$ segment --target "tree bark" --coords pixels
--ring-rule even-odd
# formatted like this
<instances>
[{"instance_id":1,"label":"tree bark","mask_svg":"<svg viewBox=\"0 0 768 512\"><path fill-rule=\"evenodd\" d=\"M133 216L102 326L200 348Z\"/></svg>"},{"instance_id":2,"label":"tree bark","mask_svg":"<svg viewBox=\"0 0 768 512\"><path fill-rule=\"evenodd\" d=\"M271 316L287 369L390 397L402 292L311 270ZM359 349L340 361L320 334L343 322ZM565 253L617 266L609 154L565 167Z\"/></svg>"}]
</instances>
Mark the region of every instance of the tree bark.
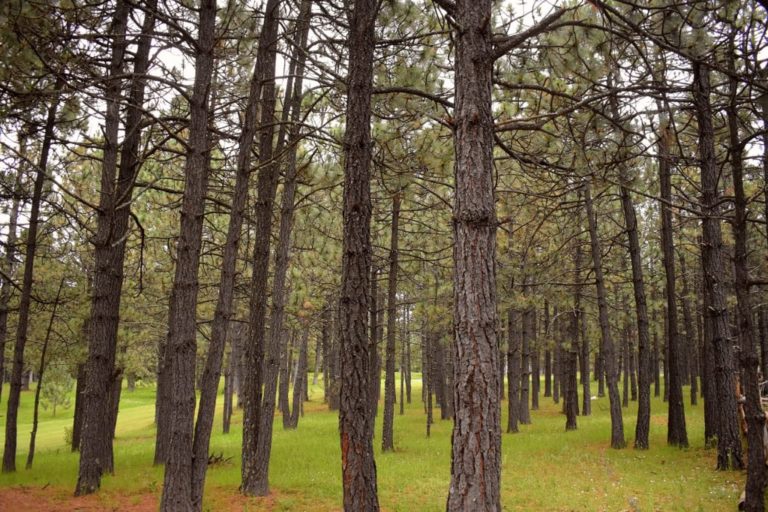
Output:
<instances>
[{"instance_id":1,"label":"tree bark","mask_svg":"<svg viewBox=\"0 0 768 512\"><path fill-rule=\"evenodd\" d=\"M125 33L131 8L128 2L119 1L113 20L115 39L107 86L105 128L105 143L96 234L94 241L94 268L86 380L83 395L83 422L78 481L75 495L89 494L99 489L102 472L113 472L112 440L109 425L104 423L109 416L111 398L108 392L115 367L121 296L124 274L125 247L128 231L133 188L140 168L139 150L141 139L141 126L150 50L155 21L156 0L147 3L139 42L136 50L130 96L126 110L125 137L120 154L120 163L117 167L122 75L126 48Z\"/></svg>"},{"instance_id":2,"label":"tree bark","mask_svg":"<svg viewBox=\"0 0 768 512\"><path fill-rule=\"evenodd\" d=\"M32 468L35 451L35 445L38 426L38 416L40 396L44 380L43 381L47 364L46 360L50 338L56 318L56 313L61 297L61 292L66 279L61 279L54 302L42 347L39 367L38 372L38 383L35 393L33 409L33 417L32 430L30 436L29 450L26 462L26 470Z\"/></svg>"},{"instance_id":3,"label":"tree bark","mask_svg":"<svg viewBox=\"0 0 768 512\"><path fill-rule=\"evenodd\" d=\"M24 366L24 352L27 341L36 250L40 210L49 154L54 134L54 130L59 101L58 97L54 97L48 109L34 185L26 239L26 248L22 286L19 302L16 337L14 347L10 389L7 406L3 460L3 473L16 472L17 423ZM55 94L61 90L62 84L59 78L55 86Z\"/></svg>"},{"instance_id":4,"label":"tree bark","mask_svg":"<svg viewBox=\"0 0 768 512\"><path fill-rule=\"evenodd\" d=\"M676 280L671 204L671 162L670 147L672 136L668 118L663 114L657 146L659 163L661 225L663 263L665 271L665 286L667 313L667 349L665 361L665 372L669 378L665 380L665 396L668 396L668 404L667 441L669 445L687 447L688 443L682 389L680 344L677 323Z\"/></svg>"},{"instance_id":5,"label":"tree bark","mask_svg":"<svg viewBox=\"0 0 768 512\"><path fill-rule=\"evenodd\" d=\"M734 221L732 225L734 238L734 287L737 299L739 336L741 344L740 359L742 374L742 391L745 397L744 408L747 426L747 478L745 490L745 510L753 512L762 512L765 508L764 498L766 479L766 455L764 445L765 426L766 420L761 404L759 387L760 381L758 374L759 360L755 345L747 245L748 229L747 199L744 188L742 152L744 148L739 136L738 99L738 83L735 78L734 34L732 34L729 46L728 70L732 73L729 77L729 101L726 108L729 136L729 154L734 190Z\"/></svg>"},{"instance_id":6,"label":"tree bark","mask_svg":"<svg viewBox=\"0 0 768 512\"><path fill-rule=\"evenodd\" d=\"M710 99L709 65L694 61L692 94L696 117L698 122L699 152L701 176L702 242L701 248L703 265L705 296L708 301L704 309L708 320L714 369L718 424L717 436L718 442L717 469L741 469L743 464L738 425L732 350L729 337L724 285L721 280L724 273L723 262L725 258L720 223L718 181L719 170L716 159Z\"/></svg>"},{"instance_id":7,"label":"tree bark","mask_svg":"<svg viewBox=\"0 0 768 512\"><path fill-rule=\"evenodd\" d=\"M241 481L240 491L247 496L258 496L268 493L267 482L256 455L262 414L262 387L264 383L264 365L268 274L272 231L273 208L278 178L278 164L275 158L273 142L275 123L276 86L275 81L275 70L278 45L278 32L281 0L269 0L266 5L264 23L259 38L257 53L259 68L254 71L254 80L261 82L259 133L259 175L257 185L257 196L254 207L255 231L256 242L253 250L250 292L248 341L245 352L246 364L253 370L244 383L244 402Z\"/></svg>"},{"instance_id":8,"label":"tree bark","mask_svg":"<svg viewBox=\"0 0 768 512\"><path fill-rule=\"evenodd\" d=\"M516 311L511 308L508 310L507 323L507 327L508 351L507 356L508 364L507 368L508 402L508 416L507 433L513 433L518 432L519 413L520 361L521 363L518 320L518 315Z\"/></svg>"},{"instance_id":9,"label":"tree bark","mask_svg":"<svg viewBox=\"0 0 768 512\"><path fill-rule=\"evenodd\" d=\"M347 83L346 129L344 139L344 178L342 275L340 309L341 357L341 371L342 381L339 419L342 462L343 499L345 511L364 510L374 512L379 510L376 480L376 469L372 445L373 419L366 412L370 411L370 349L367 330L368 295L371 261L370 223L371 215L370 178L370 165L372 154L371 129L371 102L373 79L373 57L375 42L375 22L379 4L374 0L354 0L348 41L349 55L349 69Z\"/></svg>"},{"instance_id":10,"label":"tree bark","mask_svg":"<svg viewBox=\"0 0 768 512\"><path fill-rule=\"evenodd\" d=\"M171 415L168 450L160 508L163 512L197 509L193 489L193 443L196 397L195 392L196 314L199 283L198 276L210 156L209 113L210 94L214 63L216 0L201 0L199 11L199 24L196 48L194 85L189 104L190 113L189 138L184 172L185 178L175 272L169 307L169 326L165 352L166 366L170 371L168 383L173 391L169 411Z\"/></svg>"},{"instance_id":11,"label":"tree bark","mask_svg":"<svg viewBox=\"0 0 768 512\"><path fill-rule=\"evenodd\" d=\"M602 343L601 350L609 398L611 422L611 447L617 449L623 448L627 445L624 436L622 412L618 389L618 375L613 340L611 335L608 314L607 298L603 273L601 250L597 230L596 219L594 213L589 184L585 184L583 191L588 220L594 271L597 291L598 309Z\"/></svg>"},{"instance_id":12,"label":"tree bark","mask_svg":"<svg viewBox=\"0 0 768 512\"><path fill-rule=\"evenodd\" d=\"M395 357L397 326L397 283L398 261L398 230L401 201L401 191L397 190L392 197L391 240L390 245L387 302L387 334L385 380L385 394L382 439L382 451L394 451L394 412L395 390Z\"/></svg>"},{"instance_id":13,"label":"tree bark","mask_svg":"<svg viewBox=\"0 0 768 512\"><path fill-rule=\"evenodd\" d=\"M500 511L500 464L501 456L500 407L498 395L498 351L496 335L495 246L496 224L493 183L493 139L492 94L493 49L491 24L493 3L489 0L458 0L455 4L455 20L462 29L455 32L455 129L454 134L456 195L453 210L454 258L454 392L455 418L452 438L451 481L447 503L447 511L481 510Z\"/></svg>"}]
</instances>

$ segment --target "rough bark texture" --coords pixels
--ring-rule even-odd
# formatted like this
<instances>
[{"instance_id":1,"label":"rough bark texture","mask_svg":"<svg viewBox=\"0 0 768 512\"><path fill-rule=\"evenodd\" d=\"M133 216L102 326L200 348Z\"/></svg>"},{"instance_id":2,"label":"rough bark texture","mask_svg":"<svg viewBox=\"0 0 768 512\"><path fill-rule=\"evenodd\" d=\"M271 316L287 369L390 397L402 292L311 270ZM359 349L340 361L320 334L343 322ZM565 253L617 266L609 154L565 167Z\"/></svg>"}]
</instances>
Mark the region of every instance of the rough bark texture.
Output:
<instances>
[{"instance_id":1,"label":"rough bark texture","mask_svg":"<svg viewBox=\"0 0 768 512\"><path fill-rule=\"evenodd\" d=\"M519 420L521 424L530 424L531 420L529 404L531 373L531 345L532 323L532 309L529 305L522 314L521 373L520 395L519 408ZM524 295L526 292L526 288L524 285Z\"/></svg>"},{"instance_id":2,"label":"rough bark texture","mask_svg":"<svg viewBox=\"0 0 768 512\"><path fill-rule=\"evenodd\" d=\"M401 200L401 194L398 190L392 198L391 240L389 256L389 266L387 300L387 337L385 365L385 391L382 438L382 451L394 451L394 412L395 390L395 355L397 327L397 283L398 261L398 229ZM401 396L401 406L403 401Z\"/></svg>"},{"instance_id":3,"label":"rough bark texture","mask_svg":"<svg viewBox=\"0 0 768 512\"><path fill-rule=\"evenodd\" d=\"M376 480L376 469L372 444L373 420L370 416L370 349L367 330L368 295L371 261L370 225L371 213L370 182L370 165L372 154L371 129L371 105L375 35L375 24L378 3L374 0L355 0L351 17L348 43L349 53L349 67L347 87L346 129L344 139L344 190L343 213L344 225L340 311L341 357L341 392L339 420L342 462L343 501L346 512L364 510L374 512L379 510Z\"/></svg>"},{"instance_id":4,"label":"rough bark texture","mask_svg":"<svg viewBox=\"0 0 768 512\"><path fill-rule=\"evenodd\" d=\"M669 445L687 447L688 443L683 399L678 329L676 291L676 281L671 203L671 183L670 154L671 132L669 120L665 118L660 128L661 132L658 138L660 191L662 200L660 205L661 213L661 230L663 261L665 272L665 286L667 313L667 354L664 367L668 377L665 381L665 396L668 396L668 404L667 441Z\"/></svg>"},{"instance_id":5,"label":"rough bark texture","mask_svg":"<svg viewBox=\"0 0 768 512\"><path fill-rule=\"evenodd\" d=\"M127 2L119 2L113 22L113 29L117 36L110 66L110 80L107 87L106 133L96 236L94 238L94 266L86 380L83 395L83 424L77 495L92 493L99 488L101 473L113 471L112 452L112 440L104 423L109 409L110 397L107 391L114 373L126 243L133 189L140 164L139 152L147 71L155 20L156 0L147 2L141 36L136 51L129 103L126 110L125 136L117 169L118 135L120 116L120 96L125 48L125 31L130 9Z\"/></svg>"},{"instance_id":6,"label":"rough bark texture","mask_svg":"<svg viewBox=\"0 0 768 512\"><path fill-rule=\"evenodd\" d=\"M618 388L618 371L616 365L615 349L609 325L607 298L602 263L602 256L589 185L585 185L584 190L584 196L587 213L596 286L597 290L598 312L602 343L601 350L603 363L608 391L611 421L611 447L618 449L623 448L627 445L624 436L622 412Z\"/></svg>"},{"instance_id":7,"label":"rough bark texture","mask_svg":"<svg viewBox=\"0 0 768 512\"><path fill-rule=\"evenodd\" d=\"M166 368L170 370L169 383L173 390L170 410L171 416L169 442L160 507L163 512L194 510L198 506L193 502L192 481L194 418L196 399L195 391L196 321L197 298L199 285L198 276L210 153L209 118L209 102L214 63L216 0L202 0L199 9L199 25L196 45L195 74L192 95L189 102L190 116L188 147L184 170L185 178L175 272L169 307L169 326L165 352Z\"/></svg>"},{"instance_id":8,"label":"rough bark texture","mask_svg":"<svg viewBox=\"0 0 768 512\"><path fill-rule=\"evenodd\" d=\"M301 2L299 15L296 25L298 47L294 49L290 75L284 103L283 120L291 120L287 151L286 172L282 195L278 242L275 252L275 269L272 287L272 310L263 367L264 392L260 411L256 451L253 489L260 495L266 495L269 491L269 468L272 440L272 433L279 366L280 343L285 306L285 282L290 260L291 232L293 224L294 206L298 172L296 157L297 147L301 136L299 123L300 119L304 69L306 58L307 37L312 3L308 0ZM286 132L283 124L278 135L277 147L282 148ZM294 408L290 421L292 428L296 428L298 421L297 403ZM306 340L302 339L302 351L306 352ZM300 387L299 391L307 391Z\"/></svg>"},{"instance_id":9,"label":"rough bark texture","mask_svg":"<svg viewBox=\"0 0 768 512\"><path fill-rule=\"evenodd\" d=\"M453 209L454 257L454 401L455 413L452 440L451 480L447 503L447 511L485 510L500 511L500 464L501 456L500 407L498 395L498 343L496 338L495 241L496 226L493 183L492 55L493 51L491 26L492 2L488 0L460 0L455 3L455 18L461 29L455 33L455 130L454 135L456 195Z\"/></svg>"},{"instance_id":10,"label":"rough bark texture","mask_svg":"<svg viewBox=\"0 0 768 512\"><path fill-rule=\"evenodd\" d=\"M730 45L729 70L733 73L729 79L729 102L726 109L729 133L729 158L731 166L734 191L734 221L732 225L734 237L734 286L737 299L738 317L738 328L741 345L740 358L742 374L742 391L745 397L744 409L747 426L747 479L746 483L744 509L751 512L762 512L765 508L764 498L766 479L766 457L763 438L766 419L761 404L759 388L760 382L758 373L759 361L755 343L748 263L747 236L747 200L744 188L742 153L744 149L739 137L738 100L738 84L735 78L735 57L733 53L733 40Z\"/></svg>"},{"instance_id":11,"label":"rough bark texture","mask_svg":"<svg viewBox=\"0 0 768 512\"><path fill-rule=\"evenodd\" d=\"M48 111L33 190L26 240L26 248L22 286L18 309L17 327L13 355L12 371L5 423L5 438L2 472L14 472L16 468L17 426L18 414L24 369L24 354L29 323L32 290L40 207L47 168L47 164L54 133L55 122L58 108L58 98L54 97ZM61 82L56 82L55 93L61 89Z\"/></svg>"},{"instance_id":12,"label":"rough bark texture","mask_svg":"<svg viewBox=\"0 0 768 512\"><path fill-rule=\"evenodd\" d=\"M641 254L635 210L629 190L625 185L626 179L623 175L620 193L628 240L631 267L638 341L638 376L637 380L638 394L638 409L635 434L634 449L649 449L650 411L650 347L649 324Z\"/></svg>"},{"instance_id":13,"label":"rough bark texture","mask_svg":"<svg viewBox=\"0 0 768 512\"><path fill-rule=\"evenodd\" d=\"M265 19L259 38L257 53L258 68L254 72L254 80L261 82L259 134L259 175L257 185L257 196L254 207L255 231L256 242L254 246L252 261L253 272L250 286L249 327L245 355L248 367L252 369L244 383L244 402L241 483L240 489L243 494L249 496L265 495L268 491L266 478L260 478L260 462L256 456L261 419L262 391L264 365L268 276L272 230L273 208L278 178L277 160L273 159L274 149L275 105L276 99L275 71L278 37L280 0L269 0L265 7Z\"/></svg>"},{"instance_id":14,"label":"rough bark texture","mask_svg":"<svg viewBox=\"0 0 768 512\"><path fill-rule=\"evenodd\" d=\"M725 258L720 222L718 182L719 169L716 159L710 99L709 66L703 63L694 62L692 94L696 117L698 122L699 152L701 174L702 240L701 246L706 304L704 309L709 330L714 368L715 386L714 401L717 405L718 428L717 432L718 446L717 469L741 469L743 465L738 425L732 348L729 338L727 312L725 297L725 284L721 282L724 275L723 262Z\"/></svg>"},{"instance_id":15,"label":"rough bark texture","mask_svg":"<svg viewBox=\"0 0 768 512\"><path fill-rule=\"evenodd\" d=\"M233 193L231 212L222 261L222 266L216 310L214 315L210 345L204 371L201 380L201 394L197 421L195 427L193 473L193 502L198 511L202 509L202 495L208 462L208 448L213 425L214 413L223 353L228 329L232 315L237 260L248 191L248 183L251 170L251 157L254 138L257 128L257 115L261 94L265 63L262 51L257 58L249 90L242 131L239 138L235 185ZM280 337L281 328L270 332L273 337ZM262 460L268 465L268 455Z\"/></svg>"}]
</instances>

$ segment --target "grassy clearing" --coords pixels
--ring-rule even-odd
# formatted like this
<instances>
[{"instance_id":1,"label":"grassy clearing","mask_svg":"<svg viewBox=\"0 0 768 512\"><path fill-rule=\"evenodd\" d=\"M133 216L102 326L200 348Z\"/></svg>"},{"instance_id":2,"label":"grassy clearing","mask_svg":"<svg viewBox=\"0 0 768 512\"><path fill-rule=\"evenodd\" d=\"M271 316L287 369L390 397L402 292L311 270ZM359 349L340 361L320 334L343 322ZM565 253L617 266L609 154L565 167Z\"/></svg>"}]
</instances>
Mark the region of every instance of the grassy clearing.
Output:
<instances>
[{"instance_id":1,"label":"grassy clearing","mask_svg":"<svg viewBox=\"0 0 768 512\"><path fill-rule=\"evenodd\" d=\"M685 408L692 447L685 450L666 447L666 404L654 399L650 451L608 449L610 423L607 398L594 400L592 417L579 417L579 430L566 433L560 407L542 396L541 410L532 412L533 425L521 426L521 433L503 436L502 500L505 510L609 510L673 510L704 511L733 510L744 482L744 472L715 472L715 452L703 449L703 406ZM272 497L261 499L243 499L236 494L240 479L241 414L236 413L231 434L221 435L221 421L218 417L210 451L232 458L231 462L210 468L208 473L205 508L212 511L227 510L339 510L341 503L340 456L336 414L328 411L322 403L322 388L313 387L297 431L283 431L280 417L276 420L271 469ZM395 417L396 453L380 454L380 424L377 420L376 458L380 500L385 511L435 511L444 509L450 470L450 421L436 421L430 438L425 437L423 406L420 402L420 381L414 382L414 403L407 406L405 415ZM162 469L152 467L154 443L154 388L139 388L133 392L123 391L115 447L117 475L105 478L100 499L106 511L137 501L144 495L159 495L163 477ZM76 482L78 458L65 446L65 430L71 426L72 407L53 418L48 411L42 411L34 469L0 476L0 495L10 487L41 488L47 485L57 500L66 501ZM24 392L20 414L18 467L23 468L31 423L32 392ZM634 430L636 402L624 411L625 430L630 447ZM5 401L0 408L5 415Z\"/></svg>"}]
</instances>

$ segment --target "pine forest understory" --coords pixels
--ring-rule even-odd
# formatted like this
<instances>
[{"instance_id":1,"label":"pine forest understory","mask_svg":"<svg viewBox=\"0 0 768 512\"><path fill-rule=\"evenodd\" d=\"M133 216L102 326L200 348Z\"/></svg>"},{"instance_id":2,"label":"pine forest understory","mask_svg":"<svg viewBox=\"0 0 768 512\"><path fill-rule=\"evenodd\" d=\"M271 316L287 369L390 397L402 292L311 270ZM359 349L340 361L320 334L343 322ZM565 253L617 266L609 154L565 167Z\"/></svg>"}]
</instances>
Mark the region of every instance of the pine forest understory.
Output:
<instances>
[{"instance_id":1,"label":"pine forest understory","mask_svg":"<svg viewBox=\"0 0 768 512\"><path fill-rule=\"evenodd\" d=\"M0 4L0 435L3 446L0 510L103 510L197 512L212 510L479 511L534 510L766 510L768 363L768 0L548 1L430 0L3 0Z\"/></svg>"}]
</instances>

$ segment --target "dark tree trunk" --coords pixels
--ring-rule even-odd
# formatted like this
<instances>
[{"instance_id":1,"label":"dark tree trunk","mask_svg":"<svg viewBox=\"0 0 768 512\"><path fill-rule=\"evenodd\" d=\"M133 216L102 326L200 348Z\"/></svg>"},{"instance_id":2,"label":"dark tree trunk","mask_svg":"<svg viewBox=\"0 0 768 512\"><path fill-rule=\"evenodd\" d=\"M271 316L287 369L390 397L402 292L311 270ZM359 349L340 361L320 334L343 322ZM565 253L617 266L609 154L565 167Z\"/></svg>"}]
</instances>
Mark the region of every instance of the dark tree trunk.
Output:
<instances>
[{"instance_id":1,"label":"dark tree trunk","mask_svg":"<svg viewBox=\"0 0 768 512\"><path fill-rule=\"evenodd\" d=\"M378 324L378 269L372 266L371 276L370 291L369 336L369 363L371 371L370 393L371 409L371 418L373 425L375 429L375 421L378 414L378 404L380 396L380 389L381 373L379 353Z\"/></svg>"},{"instance_id":2,"label":"dark tree trunk","mask_svg":"<svg viewBox=\"0 0 768 512\"><path fill-rule=\"evenodd\" d=\"M719 171L716 159L710 100L709 66L700 62L694 62L692 95L698 126L700 167L701 171L702 241L701 250L702 254L706 305L704 309L708 318L715 378L715 395L717 406L718 428L717 432L718 446L717 469L741 469L743 464L738 425L732 350L729 337L725 291L725 287L721 280L724 273L723 261L725 257L720 224L720 195L718 191L718 179Z\"/></svg>"},{"instance_id":3,"label":"dark tree trunk","mask_svg":"<svg viewBox=\"0 0 768 512\"><path fill-rule=\"evenodd\" d=\"M637 379L638 395L638 409L634 445L634 449L649 449L650 412L650 379L651 375L650 358L650 343L648 314L642 263L642 257L637 227L637 222L635 210L629 190L626 185L627 177L622 174L622 183L620 189L621 200L627 233L630 257L637 329L638 345L638 375ZM630 353L629 357L634 359L634 355Z\"/></svg>"},{"instance_id":4,"label":"dark tree trunk","mask_svg":"<svg viewBox=\"0 0 768 512\"><path fill-rule=\"evenodd\" d=\"M231 423L231 418L233 411L233 400L234 396L233 391L234 388L233 383L234 377L232 352L230 351L225 364L224 377L224 397L222 420L222 432L227 435L230 431Z\"/></svg>"},{"instance_id":5,"label":"dark tree trunk","mask_svg":"<svg viewBox=\"0 0 768 512\"><path fill-rule=\"evenodd\" d=\"M591 415L591 399L589 359L589 341L587 333L587 318L585 310L582 308L579 314L581 322L581 342L582 376L582 389L583 393L582 402L582 415L587 416Z\"/></svg>"},{"instance_id":6,"label":"dark tree trunk","mask_svg":"<svg viewBox=\"0 0 768 512\"><path fill-rule=\"evenodd\" d=\"M77 378L75 396L75 406L73 422L71 451L78 451L80 447L84 412L84 401L83 396L86 377L86 365L82 363L77 366Z\"/></svg>"},{"instance_id":7,"label":"dark tree trunk","mask_svg":"<svg viewBox=\"0 0 768 512\"><path fill-rule=\"evenodd\" d=\"M699 313L702 332L702 343L701 354L703 374L702 380L704 403L704 439L706 447L711 447L716 445L719 426L719 420L717 404L717 391L715 381L715 368L714 353L712 343L712 328L709 315L705 312L711 302L706 289L703 276L704 270L703 253L701 253L702 262L701 267L702 277L699 284L700 296ZM700 237L697 245L702 246Z\"/></svg>"},{"instance_id":8,"label":"dark tree trunk","mask_svg":"<svg viewBox=\"0 0 768 512\"><path fill-rule=\"evenodd\" d=\"M340 312L341 354L341 374L342 380L339 422L341 446L344 507L346 511L366 510L372 512L379 510L376 479L376 469L372 444L373 420L368 412L370 408L370 349L367 330L369 306L368 296L371 260L370 222L371 216L370 181L370 163L372 155L371 132L371 105L375 35L375 25L378 3L373 0L355 0L351 17L348 43L349 53L349 67L347 83L346 129L344 139L344 189L343 216L344 224Z\"/></svg>"},{"instance_id":9,"label":"dark tree trunk","mask_svg":"<svg viewBox=\"0 0 768 512\"><path fill-rule=\"evenodd\" d=\"M533 309L533 343L531 358L531 371L532 375L531 384L531 410L539 410L540 378L540 353L538 348L539 342L537 335L538 331L536 309ZM502 371L499 375L503 375Z\"/></svg>"},{"instance_id":10,"label":"dark tree trunk","mask_svg":"<svg viewBox=\"0 0 768 512\"><path fill-rule=\"evenodd\" d=\"M61 292L66 279L61 279L54 302L53 307L42 346L38 374L38 383L35 393L33 409L33 420L28 453L26 464L26 469L32 468L35 451L36 436L38 428L38 416L40 396L44 381L44 377L47 366L46 358L51 334L53 330L53 325L56 319L56 312L60 302Z\"/></svg>"},{"instance_id":11,"label":"dark tree trunk","mask_svg":"<svg viewBox=\"0 0 768 512\"><path fill-rule=\"evenodd\" d=\"M584 196L587 213L597 294L602 344L601 349L609 396L611 423L611 447L618 449L623 448L627 445L624 436L622 413L618 390L618 374L614 352L614 346L609 324L607 299L602 264L602 257L589 185L584 186Z\"/></svg>"},{"instance_id":12,"label":"dark tree trunk","mask_svg":"<svg viewBox=\"0 0 768 512\"><path fill-rule=\"evenodd\" d=\"M689 295L690 293L685 263L685 258L682 251L678 251L678 257L680 265L680 273L682 284L682 291L681 303L683 314L683 322L686 334L687 346L685 350L688 354L690 377L690 393L691 405L697 405L698 383L698 361L699 345L698 334L694 326Z\"/></svg>"},{"instance_id":13,"label":"dark tree trunk","mask_svg":"<svg viewBox=\"0 0 768 512\"><path fill-rule=\"evenodd\" d=\"M2 286L0 293L0 396L1 398L5 372L5 349L7 338L8 327L9 305L13 290L12 276L16 267L17 237L18 219L21 200L21 180L27 166L26 162L27 156L27 134L20 136L19 145L19 155L21 160L14 185L12 204L8 217L8 233L5 244L5 252L2 265L2 275L0 275L0 282Z\"/></svg>"},{"instance_id":14,"label":"dark tree trunk","mask_svg":"<svg viewBox=\"0 0 768 512\"><path fill-rule=\"evenodd\" d=\"M759 388L760 383L758 374L759 362L754 336L747 243L747 200L744 188L742 155L743 147L739 135L739 122L737 106L739 85L735 78L734 34L730 40L728 66L731 73L729 80L729 102L726 110L729 130L729 158L731 166L734 191L734 221L732 225L734 237L734 287L737 299L739 336L740 340L740 359L742 374L742 391L745 396L744 410L747 427L747 478L745 492L745 511L762 512L765 508L764 498L766 479L766 456L763 437L766 420L761 404Z\"/></svg>"},{"instance_id":15,"label":"dark tree trunk","mask_svg":"<svg viewBox=\"0 0 768 512\"><path fill-rule=\"evenodd\" d=\"M522 319L521 354L521 382L520 389L519 418L520 424L531 424L529 404L530 368L531 357L530 350L530 343L532 327L532 307L527 307L523 313Z\"/></svg>"},{"instance_id":16,"label":"dark tree trunk","mask_svg":"<svg viewBox=\"0 0 768 512\"><path fill-rule=\"evenodd\" d=\"M273 208L279 173L279 164L274 151L273 138L276 121L275 116L276 93L275 70L278 45L278 31L281 0L271 0L266 3L264 23L259 38L257 53L259 68L254 70L254 78L261 82L259 133L259 173L257 185L257 196L253 210L256 242L253 249L250 291L248 343L245 352L245 358L253 373L244 381L244 399L241 481L240 491L247 496L262 496L268 491L266 478L260 478L264 473L259 469L261 461L257 457L262 414L262 387L265 381L263 373L265 369L264 361L266 346L265 338L268 276L272 230Z\"/></svg>"},{"instance_id":17,"label":"dark tree trunk","mask_svg":"<svg viewBox=\"0 0 768 512\"><path fill-rule=\"evenodd\" d=\"M511 433L518 432L519 412L520 407L519 402L520 366L521 359L520 352L520 339L518 321L518 314L514 309L508 309L507 330L508 347L507 358L508 364L507 368L508 402L508 418L507 433Z\"/></svg>"},{"instance_id":18,"label":"dark tree trunk","mask_svg":"<svg viewBox=\"0 0 768 512\"><path fill-rule=\"evenodd\" d=\"M763 379L768 378L768 320L766 319L767 313L766 311L767 307L763 305L758 309L758 323L761 357L761 366Z\"/></svg>"},{"instance_id":19,"label":"dark tree trunk","mask_svg":"<svg viewBox=\"0 0 768 512\"><path fill-rule=\"evenodd\" d=\"M387 300L387 332L384 409L382 439L382 451L394 451L394 412L395 390L395 357L397 326L397 283L398 261L398 229L401 200L401 191L396 191L392 198L391 243L389 257L389 266Z\"/></svg>"},{"instance_id":20,"label":"dark tree trunk","mask_svg":"<svg viewBox=\"0 0 768 512\"><path fill-rule=\"evenodd\" d=\"M162 497L160 507L162 511L195 510L193 487L193 449L194 417L196 401L195 388L196 336L196 309L199 284L198 277L210 153L209 118L209 102L214 63L216 0L202 0L199 9L199 22L193 91L190 101L190 119L188 148L185 165L185 178L175 272L169 307L169 321L167 343L165 351L166 369L171 369L168 382L173 390L169 411L172 415Z\"/></svg>"},{"instance_id":21,"label":"dark tree trunk","mask_svg":"<svg viewBox=\"0 0 768 512\"><path fill-rule=\"evenodd\" d=\"M113 374L113 378L110 383L109 394L109 404L108 409L109 413L108 422L108 436L110 440L114 440L119 409L119 404L122 392L123 372L123 368L116 368Z\"/></svg>"},{"instance_id":22,"label":"dark tree trunk","mask_svg":"<svg viewBox=\"0 0 768 512\"><path fill-rule=\"evenodd\" d=\"M671 202L671 163L670 146L672 139L672 134L668 119L663 119L657 143L661 199L660 203L661 215L661 229L663 260L666 280L665 284L667 315L667 348L665 362L665 374L669 377L665 381L665 395L668 395L668 421L667 440L669 445L687 447L688 443L682 389L681 354L677 323L676 280Z\"/></svg>"},{"instance_id":23,"label":"dark tree trunk","mask_svg":"<svg viewBox=\"0 0 768 512\"><path fill-rule=\"evenodd\" d=\"M410 404L412 397L412 386L411 371L412 367L411 360L411 336L410 327L411 315L409 307L407 305L405 311L404 348L405 386L407 403Z\"/></svg>"},{"instance_id":24,"label":"dark tree trunk","mask_svg":"<svg viewBox=\"0 0 768 512\"><path fill-rule=\"evenodd\" d=\"M129 228L130 208L134 184L140 168L139 152L147 71L155 20L156 0L146 3L142 33L136 52L125 125L125 138L120 155L119 170L117 166L118 134L120 117L121 89L125 48L125 30L130 8L119 4L114 19L115 29L121 33L116 40L110 68L110 82L107 86L106 138L96 236L94 240L94 270L89 333L89 347L83 409L84 420L82 435L80 468L76 494L88 494L98 489L102 472L112 472L112 439L104 423L111 399L107 393L114 370L125 255L125 242Z\"/></svg>"},{"instance_id":25,"label":"dark tree trunk","mask_svg":"<svg viewBox=\"0 0 768 512\"><path fill-rule=\"evenodd\" d=\"M279 382L278 407L280 410L284 429L288 428L290 424L290 417L289 394L293 347L295 344L295 331L291 331L290 337L286 331L281 334L285 340L281 345L280 359Z\"/></svg>"},{"instance_id":26,"label":"dark tree trunk","mask_svg":"<svg viewBox=\"0 0 768 512\"><path fill-rule=\"evenodd\" d=\"M260 409L254 472L252 478L251 490L256 495L264 496L269 493L269 472L276 393L278 384L280 344L285 306L285 282L288 269L297 182L297 168L296 155L300 138L300 115L308 30L310 20L311 0L303 0L296 25L299 47L295 48L284 101L283 120L277 139L277 148L283 148L286 135L285 121L291 121L287 153L286 172L283 188L278 243L275 252L275 270L273 279L272 308L267 344L264 351L263 376L264 390ZM296 403L296 395L308 392L304 383L306 375L308 325L303 336L299 359L299 370L302 377L294 387L294 405L290 422L290 428L297 428L302 399Z\"/></svg>"},{"instance_id":27,"label":"dark tree trunk","mask_svg":"<svg viewBox=\"0 0 768 512\"><path fill-rule=\"evenodd\" d=\"M500 466L501 456L500 407L498 395L498 350L496 337L495 244L496 225L493 184L492 54L494 50L491 26L492 2L488 0L458 0L454 5L457 24L462 28L455 33L455 73L456 95L454 116L455 126L454 136L456 193L453 214L454 248L454 384L455 418L452 439L451 483L446 507L448 511L481 510L500 510Z\"/></svg>"},{"instance_id":28,"label":"dark tree trunk","mask_svg":"<svg viewBox=\"0 0 768 512\"><path fill-rule=\"evenodd\" d=\"M562 351L562 347L558 336L559 328L561 321L558 314L558 309L556 305L554 308L554 318L552 328L554 343L553 370L553 403L558 404L560 400L561 382Z\"/></svg>"},{"instance_id":29,"label":"dark tree trunk","mask_svg":"<svg viewBox=\"0 0 768 512\"><path fill-rule=\"evenodd\" d=\"M307 367L308 340L309 334L309 324L307 321L302 335L297 364L297 374L294 380L292 408L290 418L289 429L297 429L306 385Z\"/></svg>"},{"instance_id":30,"label":"dark tree trunk","mask_svg":"<svg viewBox=\"0 0 768 512\"><path fill-rule=\"evenodd\" d=\"M660 372L659 349L659 343L657 326L658 324L657 312L655 308L652 312L652 322L653 330L652 334L653 338L652 349L652 372L654 387L654 397L660 397Z\"/></svg>"},{"instance_id":31,"label":"dark tree trunk","mask_svg":"<svg viewBox=\"0 0 768 512\"><path fill-rule=\"evenodd\" d=\"M567 351L565 351L566 357L565 393L564 400L566 419L565 431L577 430L578 402L576 367L578 349L579 323L578 313L580 306L578 295L576 298L576 306L571 314L571 323L570 327L571 343Z\"/></svg>"},{"instance_id":32,"label":"dark tree trunk","mask_svg":"<svg viewBox=\"0 0 768 512\"><path fill-rule=\"evenodd\" d=\"M37 246L37 236L39 225L39 214L51 145L53 138L59 98L54 97L48 109L34 185L26 239L26 248L22 286L18 309L17 328L14 349L10 388L5 421L5 439L2 472L16 472L16 459L18 410L24 370L24 352L26 344L29 322L35 258ZM57 94L61 89L61 82L57 81L55 88Z\"/></svg>"},{"instance_id":33,"label":"dark tree trunk","mask_svg":"<svg viewBox=\"0 0 768 512\"><path fill-rule=\"evenodd\" d=\"M550 334L550 328L549 303L545 300L544 306L545 324L544 328L545 330L545 341L546 345L544 353L544 397L552 397L552 357L549 338Z\"/></svg>"}]
</instances>

